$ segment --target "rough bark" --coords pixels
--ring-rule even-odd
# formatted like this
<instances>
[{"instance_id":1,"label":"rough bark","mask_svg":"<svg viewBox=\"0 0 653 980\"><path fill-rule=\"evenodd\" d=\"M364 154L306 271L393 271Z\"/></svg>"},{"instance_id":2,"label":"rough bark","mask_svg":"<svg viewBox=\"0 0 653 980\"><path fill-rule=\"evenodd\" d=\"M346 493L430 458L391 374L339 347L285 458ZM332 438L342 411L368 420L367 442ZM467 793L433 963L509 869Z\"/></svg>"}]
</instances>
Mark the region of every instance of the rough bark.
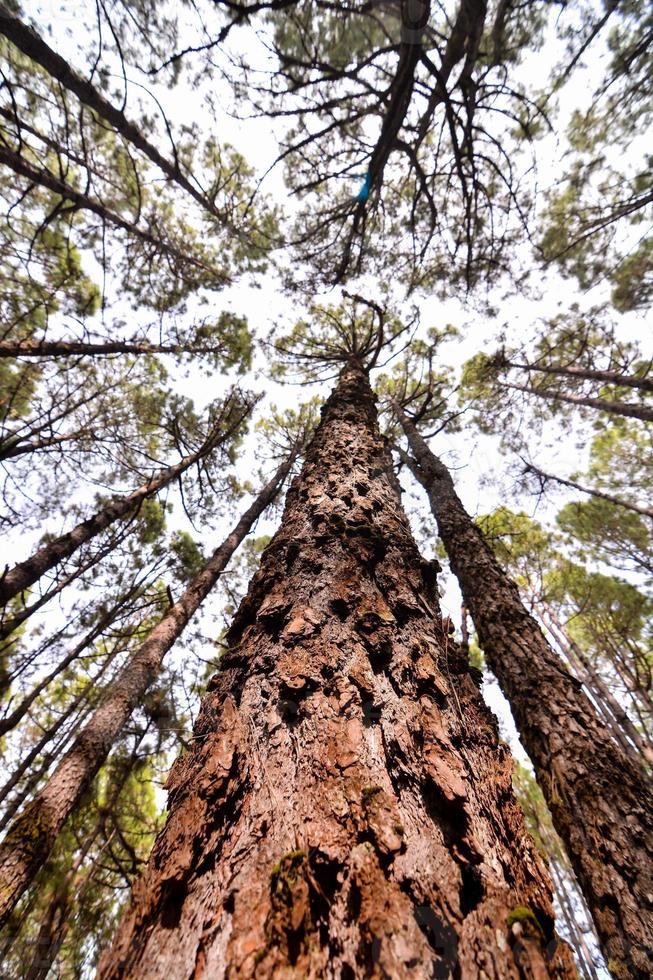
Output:
<instances>
[{"instance_id":1,"label":"rough bark","mask_svg":"<svg viewBox=\"0 0 653 980\"><path fill-rule=\"evenodd\" d=\"M220 428L216 426L198 450L184 457L176 464L162 470L129 494L114 496L110 503L68 532L44 544L26 560L5 571L0 577L0 605L4 605L12 598L31 586L43 575L60 562L68 558L79 548L118 520L135 514L143 501L153 496L179 476L195 463L204 458L215 447L222 436L223 440L232 434L234 426L229 426L229 432L220 432ZM237 423L243 421L242 414Z\"/></svg>"},{"instance_id":2,"label":"rough bark","mask_svg":"<svg viewBox=\"0 0 653 980\"><path fill-rule=\"evenodd\" d=\"M558 376L584 380L593 380L622 387L630 387L653 393L653 379L649 377L640 377L632 375L628 375L618 371L600 370L570 366L549 366L526 363L522 364L506 360L502 363L507 367L528 372L533 371Z\"/></svg>"},{"instance_id":3,"label":"rough bark","mask_svg":"<svg viewBox=\"0 0 653 980\"><path fill-rule=\"evenodd\" d=\"M629 403L562 393L505 382L500 382L501 387L526 393L543 399L596 409L600 411L625 417L635 418L645 421L653 421L653 409L643 404Z\"/></svg>"},{"instance_id":4,"label":"rough bark","mask_svg":"<svg viewBox=\"0 0 653 980\"><path fill-rule=\"evenodd\" d=\"M500 567L491 550L458 499L449 471L431 451L411 422L398 410L414 458L412 472L427 491L438 529L488 661L510 703L524 745L532 761L559 835L563 840L592 915L605 953L616 976L645 978L653 975L653 793L644 772L611 742L581 686L562 666L537 624L522 604L517 587Z\"/></svg>"},{"instance_id":5,"label":"rough bark","mask_svg":"<svg viewBox=\"0 0 653 980\"><path fill-rule=\"evenodd\" d=\"M159 672L164 657L215 584L236 549L277 493L293 463L290 458L280 466L270 482L264 487L225 540L215 551L205 566L192 580L178 601L174 603L138 649L127 661L78 736L43 788L14 821L0 847L0 926L4 923L41 864L46 860L69 814L78 803L105 760L128 719Z\"/></svg>"},{"instance_id":6,"label":"rough bark","mask_svg":"<svg viewBox=\"0 0 653 980\"><path fill-rule=\"evenodd\" d=\"M328 402L302 471L289 490L282 525L270 544L227 636L228 649L202 703L191 751L177 761L169 777L169 815L112 948L99 965L100 978L290 978L421 977L506 978L574 975L567 948L555 941L548 874L527 832L511 789L511 759L497 737L497 724L481 700L476 677L443 626L437 601L436 567L420 557L403 513L389 453L378 431L373 395L363 370L351 362Z\"/></svg>"}]
</instances>

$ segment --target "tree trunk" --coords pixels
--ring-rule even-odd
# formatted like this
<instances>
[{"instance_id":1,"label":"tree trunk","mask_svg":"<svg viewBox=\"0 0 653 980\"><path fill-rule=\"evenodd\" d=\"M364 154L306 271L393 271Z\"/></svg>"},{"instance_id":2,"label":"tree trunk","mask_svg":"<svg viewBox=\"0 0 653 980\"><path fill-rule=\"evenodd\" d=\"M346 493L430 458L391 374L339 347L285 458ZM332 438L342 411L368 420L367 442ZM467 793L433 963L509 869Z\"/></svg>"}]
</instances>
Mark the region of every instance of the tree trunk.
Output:
<instances>
[{"instance_id":1,"label":"tree trunk","mask_svg":"<svg viewBox=\"0 0 653 980\"><path fill-rule=\"evenodd\" d=\"M653 794L643 771L613 745L578 682L564 669L535 621L522 604L517 587L502 570L480 532L462 506L449 473L405 415L397 407L414 459L411 469L428 494L433 514L487 659L511 705L522 738L592 914L603 948L616 976L649 978L653 973Z\"/></svg>"},{"instance_id":2,"label":"tree trunk","mask_svg":"<svg viewBox=\"0 0 653 980\"><path fill-rule=\"evenodd\" d=\"M640 377L624 374L616 371L602 370L597 370L586 368L556 366L555 367L532 364L520 364L506 360L502 362L506 367L528 372L533 371L558 376L584 380L593 380L615 385L621 387L629 387L653 393L653 379L646 377Z\"/></svg>"},{"instance_id":3,"label":"tree trunk","mask_svg":"<svg viewBox=\"0 0 653 980\"><path fill-rule=\"evenodd\" d=\"M50 672L41 677L31 690L21 700L4 718L0 719L0 736L4 735L18 725L36 699L52 682L56 677L80 656L114 621L123 608L142 586L139 581L119 598L73 648L66 656L62 658ZM11 678L7 686L7 691L11 686L14 678ZM5 692L0 683L0 694Z\"/></svg>"},{"instance_id":4,"label":"tree trunk","mask_svg":"<svg viewBox=\"0 0 653 980\"><path fill-rule=\"evenodd\" d=\"M80 800L106 758L126 722L159 672L164 657L215 584L235 550L276 495L292 465L291 456L279 468L270 482L265 486L222 544L218 547L202 570L192 580L178 601L172 605L141 646L128 660L112 683L88 722L43 788L14 821L0 847L0 926L4 922L40 866L47 858L68 816Z\"/></svg>"},{"instance_id":5,"label":"tree trunk","mask_svg":"<svg viewBox=\"0 0 653 980\"><path fill-rule=\"evenodd\" d=\"M32 960L23 976L23 980L46 980L51 968L64 940L68 927L69 905L69 883L67 878L63 883L60 891L54 896L49 905L44 916L36 938L34 953Z\"/></svg>"},{"instance_id":6,"label":"tree trunk","mask_svg":"<svg viewBox=\"0 0 653 980\"><path fill-rule=\"evenodd\" d=\"M0 145L0 164L4 164L20 176L37 185L46 188L82 210L95 214L103 221L132 235L161 252L177 260L182 267L191 266L210 276L222 284L229 284L229 278L224 272L208 266L185 251L180 250L171 243L163 240L106 207L100 202L77 190L45 167L36 168L26 159L6 146Z\"/></svg>"},{"instance_id":7,"label":"tree trunk","mask_svg":"<svg viewBox=\"0 0 653 980\"><path fill-rule=\"evenodd\" d=\"M653 409L643 404L628 403L561 393L505 382L500 382L500 387L523 392L543 399L592 408L611 414L648 421L653 421Z\"/></svg>"},{"instance_id":8,"label":"tree trunk","mask_svg":"<svg viewBox=\"0 0 653 980\"><path fill-rule=\"evenodd\" d=\"M55 892L45 911L36 941L34 955L23 980L46 980L65 939L75 907L84 902L84 893L92 882L98 870L98 863L93 863L86 875L79 873L89 853L103 829L106 813L112 812L132 771L145 730L137 739L130 757L124 761L117 774L111 774L110 794L93 828L86 834L70 867L61 881L57 884Z\"/></svg>"},{"instance_id":9,"label":"tree trunk","mask_svg":"<svg viewBox=\"0 0 653 980\"><path fill-rule=\"evenodd\" d=\"M586 487L575 482L543 471L532 463L525 462L525 471L533 474L538 477L542 487L547 483L553 480L561 485L577 490L585 494L596 497L639 514L653 519L653 508L641 506L618 498L599 490Z\"/></svg>"},{"instance_id":10,"label":"tree trunk","mask_svg":"<svg viewBox=\"0 0 653 980\"><path fill-rule=\"evenodd\" d=\"M66 533L44 544L27 559L0 575L0 605L4 605L12 598L31 586L44 574L60 562L69 557L80 547L119 519L134 514L143 501L151 497L178 477L197 461L204 458L218 443L220 435L220 427L214 427L209 436L197 451L184 457L176 464L160 471L131 493L113 497L108 505ZM228 432L222 434L225 439L232 435L234 426L230 426ZM244 412L238 420L238 424L243 421Z\"/></svg>"},{"instance_id":11,"label":"tree trunk","mask_svg":"<svg viewBox=\"0 0 653 980\"><path fill-rule=\"evenodd\" d=\"M89 570L100 562L118 546L129 535L129 527L125 526L111 535L109 539L98 551L68 574L61 578L35 601L28 606L23 606L19 612L9 618L5 618L6 606L0 606L0 640L4 640L22 625L27 619Z\"/></svg>"},{"instance_id":12,"label":"tree trunk","mask_svg":"<svg viewBox=\"0 0 653 980\"><path fill-rule=\"evenodd\" d=\"M37 452L42 449L48 449L52 447L59 447L65 442L70 441L84 434L84 430L80 430L75 432L33 440L30 442L12 442L11 437L0 442L0 460L12 459L25 454Z\"/></svg>"},{"instance_id":13,"label":"tree trunk","mask_svg":"<svg viewBox=\"0 0 653 980\"><path fill-rule=\"evenodd\" d=\"M600 980L596 971L593 955L584 937L582 925L579 925L577 912L573 905L573 901L569 891L569 879L574 875L571 866L565 865L564 870L559 866L556 858L551 858L549 864L557 896L581 971L581 975L589 980ZM576 900L578 901L580 897L576 886ZM589 914L586 919L589 923Z\"/></svg>"},{"instance_id":14,"label":"tree trunk","mask_svg":"<svg viewBox=\"0 0 653 980\"><path fill-rule=\"evenodd\" d=\"M638 731L624 708L615 697L604 679L575 641L569 636L565 627L550 608L544 603L542 620L556 638L557 642L565 647L571 660L575 658L580 666L581 678L591 690L595 691L598 698L605 703L618 726L626 737L631 741L636 751L646 760L649 765L653 765L653 746L647 744L646 737Z\"/></svg>"},{"instance_id":15,"label":"tree trunk","mask_svg":"<svg viewBox=\"0 0 653 980\"><path fill-rule=\"evenodd\" d=\"M75 341L53 341L24 339L15 341L0 340L0 358L41 357L96 356L118 354L129 354L142 355L162 353L215 353L221 350L219 346L201 345L167 344L159 345L134 341L89 342Z\"/></svg>"},{"instance_id":16,"label":"tree trunk","mask_svg":"<svg viewBox=\"0 0 653 980\"><path fill-rule=\"evenodd\" d=\"M464 657L441 625L434 565L421 559L403 513L390 457L377 428L374 399L363 369L354 362L346 366L288 497L282 524L267 550L227 636L228 649L202 703L192 749L175 764L168 781L170 814L114 944L98 969L103 980L164 977L321 978L456 976L498 978L574 976L568 950L554 938L549 876L527 832L511 789L511 761Z\"/></svg>"},{"instance_id":17,"label":"tree trunk","mask_svg":"<svg viewBox=\"0 0 653 980\"><path fill-rule=\"evenodd\" d=\"M0 789L0 804L4 802L14 788L19 784L25 773L29 772L31 778L38 774L37 785L40 780L40 773L34 771L33 764L46 746L56 738L69 719L73 718L72 733L64 734L64 741L71 738L94 708L93 693L97 691L100 682L120 653L124 652L124 640L117 640L93 678L80 689L66 708L57 715L53 721L42 733L40 737L27 754L17 765ZM12 802L0 819L0 830L4 829L13 815L22 803L24 796L18 803ZM49 768L52 758L46 758L45 771ZM80 708L81 718L75 716ZM55 758L59 752L53 752Z\"/></svg>"}]
</instances>

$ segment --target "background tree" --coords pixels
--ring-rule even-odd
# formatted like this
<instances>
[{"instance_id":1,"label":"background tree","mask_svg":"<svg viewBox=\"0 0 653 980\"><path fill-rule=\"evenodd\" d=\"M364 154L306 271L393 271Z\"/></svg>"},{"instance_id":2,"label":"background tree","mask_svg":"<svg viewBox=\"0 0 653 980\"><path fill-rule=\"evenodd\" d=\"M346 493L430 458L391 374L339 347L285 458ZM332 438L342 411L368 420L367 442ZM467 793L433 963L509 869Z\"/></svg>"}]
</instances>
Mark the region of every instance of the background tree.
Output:
<instances>
[{"instance_id":1,"label":"background tree","mask_svg":"<svg viewBox=\"0 0 653 980\"><path fill-rule=\"evenodd\" d=\"M192 752L178 762L170 777L171 811L113 950L102 961L100 976L155 976L162 962L183 973L200 959L220 976L233 961L245 975L274 975L281 969L317 976L337 964L350 975L381 970L395 976L449 969L462 960L470 972L494 962L495 976L517 976L523 958L546 975L567 975L572 967L550 930L546 874L523 830L503 775L502 754L468 667L441 626L431 569L419 559L400 508L390 457L376 427L374 401L361 358L377 356L377 344L354 344L289 497L281 524L227 635L228 649L204 699ZM505 835L519 834L529 862L505 866ZM202 926L207 888L221 914L207 931ZM197 866L192 857L198 847L208 859ZM497 846L504 852L504 864L490 858ZM479 917L493 927L478 931Z\"/></svg>"}]
</instances>

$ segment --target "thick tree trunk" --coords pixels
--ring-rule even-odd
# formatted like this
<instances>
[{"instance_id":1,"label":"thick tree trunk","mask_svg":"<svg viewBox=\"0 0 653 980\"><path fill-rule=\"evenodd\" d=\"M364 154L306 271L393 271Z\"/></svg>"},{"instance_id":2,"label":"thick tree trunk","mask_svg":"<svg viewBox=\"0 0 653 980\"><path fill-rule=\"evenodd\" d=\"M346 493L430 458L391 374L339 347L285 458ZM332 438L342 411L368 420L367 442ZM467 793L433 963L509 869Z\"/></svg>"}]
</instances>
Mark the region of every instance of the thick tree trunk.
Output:
<instances>
[{"instance_id":1,"label":"thick tree trunk","mask_svg":"<svg viewBox=\"0 0 653 980\"><path fill-rule=\"evenodd\" d=\"M279 469L245 512L223 544L218 547L202 570L192 580L179 600L173 604L140 647L127 661L93 713L90 719L43 788L16 819L0 846L0 925L4 922L40 866L47 858L68 816L80 800L106 758L128 719L157 675L165 655L211 590L236 549L278 492L292 465L290 457Z\"/></svg>"},{"instance_id":2,"label":"thick tree trunk","mask_svg":"<svg viewBox=\"0 0 653 980\"><path fill-rule=\"evenodd\" d=\"M564 668L522 603L516 586L508 577L459 500L448 470L432 453L411 422L398 409L414 458L413 473L426 490L443 541L488 661L510 703L524 744L594 919L601 942L617 976L649 978L653 972L653 794L642 769L619 751L605 732L581 686Z\"/></svg>"},{"instance_id":3,"label":"thick tree trunk","mask_svg":"<svg viewBox=\"0 0 653 980\"><path fill-rule=\"evenodd\" d=\"M124 495L114 496L109 504L75 527L70 531L46 543L27 559L0 575L0 605L4 605L12 598L31 586L44 574L60 562L68 558L79 548L118 520L135 514L143 501L153 496L213 450L219 442L227 439L233 432L235 426L230 426L228 431L221 432L220 427L214 427L209 436L197 451L184 457L176 464L160 471L131 493ZM245 411L238 420L239 425L245 416Z\"/></svg>"},{"instance_id":4,"label":"thick tree trunk","mask_svg":"<svg viewBox=\"0 0 653 980\"><path fill-rule=\"evenodd\" d=\"M593 408L603 412L631 418L635 418L645 421L653 421L653 409L643 404L628 403L556 392L505 382L500 382L500 387L518 391L551 401L555 401L578 406Z\"/></svg>"},{"instance_id":5,"label":"thick tree trunk","mask_svg":"<svg viewBox=\"0 0 653 980\"><path fill-rule=\"evenodd\" d=\"M538 365L534 364L520 364L507 360L502 363L507 367L528 372L533 371L558 376L584 380L593 380L621 387L629 387L653 393L653 379L646 377L640 377L624 374L620 372L607 370L603 371L586 368Z\"/></svg>"},{"instance_id":6,"label":"thick tree trunk","mask_svg":"<svg viewBox=\"0 0 653 980\"><path fill-rule=\"evenodd\" d=\"M511 789L511 762L464 657L441 625L434 565L420 558L403 512L389 454L378 432L373 396L363 370L353 362L345 368L287 499L282 525L267 550L226 639L229 647L203 701L192 750L176 762L169 778L170 813L113 947L98 969L101 978L287 978L423 977L504 978L574 976L568 950L554 939L549 876L528 834Z\"/></svg>"}]
</instances>

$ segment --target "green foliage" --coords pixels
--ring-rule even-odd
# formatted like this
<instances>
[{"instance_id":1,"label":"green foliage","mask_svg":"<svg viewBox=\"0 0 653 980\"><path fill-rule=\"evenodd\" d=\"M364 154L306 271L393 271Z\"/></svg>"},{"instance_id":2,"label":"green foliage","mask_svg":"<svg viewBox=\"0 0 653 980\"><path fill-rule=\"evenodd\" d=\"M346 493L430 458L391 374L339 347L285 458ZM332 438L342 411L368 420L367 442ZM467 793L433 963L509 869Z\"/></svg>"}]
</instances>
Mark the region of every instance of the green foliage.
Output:
<instances>
[{"instance_id":1,"label":"green foliage","mask_svg":"<svg viewBox=\"0 0 653 980\"><path fill-rule=\"evenodd\" d=\"M582 288L588 289L605 277L611 282L613 301L618 310L627 310L648 306L651 295L651 245L642 235L641 224L650 220L651 209L650 192L651 156L641 151L637 141L651 117L651 47L640 40L650 35L653 19L649 6L630 0L608 9L608 62L600 83L585 108L573 111L567 136L570 149L567 168L556 189L550 192L542 218L541 249L546 260L556 262L564 272L577 278ZM589 34L595 11L590 6L587 27ZM569 33L575 40L582 32Z\"/></svg>"},{"instance_id":2,"label":"green foliage","mask_svg":"<svg viewBox=\"0 0 653 980\"><path fill-rule=\"evenodd\" d=\"M653 576L653 564L651 560L652 534L651 523L636 513L630 512L609 502L596 498L581 502L571 502L563 507L557 518L559 526L566 534L579 555L597 561L605 561L615 567L626 570L636 569Z\"/></svg>"},{"instance_id":3,"label":"green foliage","mask_svg":"<svg viewBox=\"0 0 653 980\"><path fill-rule=\"evenodd\" d=\"M380 357L384 360L388 358L397 341L410 327L412 318L402 320L394 311L373 300L353 294L344 293L345 299L336 305L308 304L307 315L298 321L286 335L274 336L273 344L280 361L275 373L281 377L292 367L306 380L318 376L336 374L339 366L351 359L359 360L370 368L376 366Z\"/></svg>"},{"instance_id":4,"label":"green foliage","mask_svg":"<svg viewBox=\"0 0 653 980\"><path fill-rule=\"evenodd\" d=\"M206 561L199 544L192 537L187 531L175 531L170 540L170 548L171 556L174 556L173 566L176 578L181 582L186 583L202 569Z\"/></svg>"}]
</instances>

